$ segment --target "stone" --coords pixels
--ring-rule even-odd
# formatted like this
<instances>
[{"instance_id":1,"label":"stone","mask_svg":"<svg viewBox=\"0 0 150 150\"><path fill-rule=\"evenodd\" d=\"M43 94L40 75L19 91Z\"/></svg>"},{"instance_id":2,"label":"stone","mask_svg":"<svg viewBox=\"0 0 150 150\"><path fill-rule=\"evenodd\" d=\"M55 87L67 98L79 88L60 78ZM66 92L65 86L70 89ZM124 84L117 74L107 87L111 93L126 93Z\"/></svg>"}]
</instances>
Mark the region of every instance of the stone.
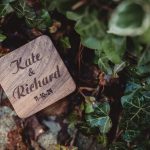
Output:
<instances>
[{"instance_id":1,"label":"stone","mask_svg":"<svg viewBox=\"0 0 150 150\"><path fill-rule=\"evenodd\" d=\"M10 131L16 129L16 125L14 120L13 117L16 116L16 113L9 108L10 107L2 106L4 107L0 107L0 150L6 149L5 148L8 141L8 137L7 136Z\"/></svg>"},{"instance_id":2,"label":"stone","mask_svg":"<svg viewBox=\"0 0 150 150\"><path fill-rule=\"evenodd\" d=\"M51 131L47 131L47 132L39 136L38 141L38 142L42 148L46 149L46 150L50 149L51 145L56 144L57 144L57 136L52 133Z\"/></svg>"}]
</instances>

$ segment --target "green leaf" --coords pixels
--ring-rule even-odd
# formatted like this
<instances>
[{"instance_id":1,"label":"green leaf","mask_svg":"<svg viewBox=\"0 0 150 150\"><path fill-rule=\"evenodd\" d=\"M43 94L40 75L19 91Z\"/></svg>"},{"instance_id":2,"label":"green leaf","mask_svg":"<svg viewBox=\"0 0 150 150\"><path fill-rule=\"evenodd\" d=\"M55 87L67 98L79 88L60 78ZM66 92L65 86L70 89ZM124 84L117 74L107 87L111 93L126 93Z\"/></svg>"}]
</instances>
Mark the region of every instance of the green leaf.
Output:
<instances>
[{"instance_id":1,"label":"green leaf","mask_svg":"<svg viewBox=\"0 0 150 150\"><path fill-rule=\"evenodd\" d=\"M85 101L85 108L84 106L85 110L85 113L88 114L94 112L94 109L93 102L95 102L95 97L90 96L86 96L85 99L86 103Z\"/></svg>"},{"instance_id":2,"label":"green leaf","mask_svg":"<svg viewBox=\"0 0 150 150\"><path fill-rule=\"evenodd\" d=\"M38 13L37 11L37 16L33 8L29 7L26 2L27 1L21 0L17 0L19 1L15 1L11 3L12 8L13 7L19 18L25 18L26 23L31 27L33 27L37 28L41 30L45 30L46 28L50 26L51 22L51 18L48 12L49 11L45 11L47 10L41 9Z\"/></svg>"},{"instance_id":3,"label":"green leaf","mask_svg":"<svg viewBox=\"0 0 150 150\"><path fill-rule=\"evenodd\" d=\"M104 57L100 57L98 60L98 64L99 68L107 74L111 75L112 74L112 70L110 64L109 66L109 61L107 57L106 56Z\"/></svg>"},{"instance_id":4,"label":"green leaf","mask_svg":"<svg viewBox=\"0 0 150 150\"><path fill-rule=\"evenodd\" d=\"M69 37L65 36L64 38L63 36L60 40L61 44L64 49L71 48L71 43L70 45Z\"/></svg>"},{"instance_id":5,"label":"green leaf","mask_svg":"<svg viewBox=\"0 0 150 150\"><path fill-rule=\"evenodd\" d=\"M27 5L26 1L22 0L18 0L13 2L12 1L11 5L15 11L15 12L19 18L20 18L24 17L27 23L27 24L31 25L35 20L36 16L34 10Z\"/></svg>"},{"instance_id":6,"label":"green leaf","mask_svg":"<svg viewBox=\"0 0 150 150\"><path fill-rule=\"evenodd\" d=\"M123 139L127 142L132 142L138 135L139 137L140 131L132 130L126 130L123 136Z\"/></svg>"},{"instance_id":7,"label":"green leaf","mask_svg":"<svg viewBox=\"0 0 150 150\"><path fill-rule=\"evenodd\" d=\"M78 114L74 111L71 113L70 113L67 119L67 120L69 124L69 128L75 128L76 123L77 125L78 119Z\"/></svg>"},{"instance_id":8,"label":"green leaf","mask_svg":"<svg viewBox=\"0 0 150 150\"><path fill-rule=\"evenodd\" d=\"M149 117L150 117L150 113L149 109L150 105L150 100L149 102L150 98L148 97L144 97L142 93L140 95L140 91L139 90L135 92L134 90L130 95L126 96L128 95L122 97L121 99L122 105L124 109L127 113L129 121L146 121L146 118Z\"/></svg>"},{"instance_id":9,"label":"green leaf","mask_svg":"<svg viewBox=\"0 0 150 150\"><path fill-rule=\"evenodd\" d=\"M150 73L150 68L149 70L150 66L150 48L148 47L142 54L139 59L137 67L138 72L141 74L143 74Z\"/></svg>"},{"instance_id":10,"label":"green leaf","mask_svg":"<svg viewBox=\"0 0 150 150\"><path fill-rule=\"evenodd\" d=\"M150 47L146 49L140 57L139 61L138 62L138 66L148 64L146 63L150 63Z\"/></svg>"},{"instance_id":11,"label":"green leaf","mask_svg":"<svg viewBox=\"0 0 150 150\"><path fill-rule=\"evenodd\" d=\"M106 36L102 42L102 48L105 53L107 58L112 62L115 64L120 64L122 61L122 59L126 49L126 39L121 37L111 36Z\"/></svg>"},{"instance_id":12,"label":"green leaf","mask_svg":"<svg viewBox=\"0 0 150 150\"><path fill-rule=\"evenodd\" d=\"M95 50L95 60L94 60L97 65L99 66L100 70L101 70L107 74L112 75L113 71L112 72L112 68L110 64L109 60L105 54L105 53L102 52L102 50Z\"/></svg>"},{"instance_id":13,"label":"green leaf","mask_svg":"<svg viewBox=\"0 0 150 150\"><path fill-rule=\"evenodd\" d=\"M142 86L138 83L132 82L128 82L126 85L125 94L131 93L130 94L132 93L133 96L133 92L135 95L135 91L136 91L142 88Z\"/></svg>"},{"instance_id":14,"label":"green leaf","mask_svg":"<svg viewBox=\"0 0 150 150\"><path fill-rule=\"evenodd\" d=\"M142 75L145 74L146 74L150 73L150 68L149 70L150 66L150 62L149 64L142 65L138 67L137 68L137 72Z\"/></svg>"},{"instance_id":15,"label":"green leaf","mask_svg":"<svg viewBox=\"0 0 150 150\"><path fill-rule=\"evenodd\" d=\"M78 21L82 16L82 15L71 11L67 11L66 15L68 19L75 21Z\"/></svg>"},{"instance_id":16,"label":"green leaf","mask_svg":"<svg viewBox=\"0 0 150 150\"><path fill-rule=\"evenodd\" d=\"M85 113L88 114L89 113L94 112L94 111L92 103L88 102L86 103L85 104Z\"/></svg>"},{"instance_id":17,"label":"green leaf","mask_svg":"<svg viewBox=\"0 0 150 150\"><path fill-rule=\"evenodd\" d=\"M14 1L16 0L1 0L3 4L7 4Z\"/></svg>"},{"instance_id":18,"label":"green leaf","mask_svg":"<svg viewBox=\"0 0 150 150\"><path fill-rule=\"evenodd\" d=\"M5 35L1 34L0 35L0 42L4 41L7 37Z\"/></svg>"},{"instance_id":19,"label":"green leaf","mask_svg":"<svg viewBox=\"0 0 150 150\"><path fill-rule=\"evenodd\" d=\"M12 12L13 12L13 10L9 3L8 1L8 3L4 3L0 4L0 17L4 17L8 14Z\"/></svg>"},{"instance_id":20,"label":"green leaf","mask_svg":"<svg viewBox=\"0 0 150 150\"><path fill-rule=\"evenodd\" d=\"M99 131L104 134L108 132L110 129L112 125L110 117L108 116L109 114L110 108L109 104L105 102L105 103L100 104L96 107L94 112L86 116L86 120L88 124L90 124L91 127L97 127L101 130Z\"/></svg>"},{"instance_id":21,"label":"green leaf","mask_svg":"<svg viewBox=\"0 0 150 150\"><path fill-rule=\"evenodd\" d=\"M104 37L105 33L105 28L103 24L99 21L97 12L93 11L90 12L86 11L82 17L78 20L75 26L75 28L76 32L80 35L82 44L87 47L93 49L101 49L101 39Z\"/></svg>"},{"instance_id":22,"label":"green leaf","mask_svg":"<svg viewBox=\"0 0 150 150\"><path fill-rule=\"evenodd\" d=\"M140 83L140 79L138 82L129 82L126 87L125 94L121 99L121 101L123 108L123 114L121 124L122 127L127 130L134 130L142 132L148 128L150 124L149 125L150 119L150 94L149 89L150 91L150 85L146 85L142 86L142 85L138 83Z\"/></svg>"},{"instance_id":23,"label":"green leaf","mask_svg":"<svg viewBox=\"0 0 150 150\"><path fill-rule=\"evenodd\" d=\"M92 49L101 49L101 42L97 39L93 37L85 38L87 37L81 37L81 43L85 46Z\"/></svg>"},{"instance_id":24,"label":"green leaf","mask_svg":"<svg viewBox=\"0 0 150 150\"><path fill-rule=\"evenodd\" d=\"M108 142L108 138L106 134L101 134L103 135L99 134L97 137L98 142L104 146L105 148L107 146Z\"/></svg>"},{"instance_id":25,"label":"green leaf","mask_svg":"<svg viewBox=\"0 0 150 150\"><path fill-rule=\"evenodd\" d=\"M33 21L33 26L41 30L44 30L51 25L52 21L51 22L51 18L48 12L49 11L47 11L43 9L39 12L39 13L37 17L36 16L34 23Z\"/></svg>"},{"instance_id":26,"label":"green leaf","mask_svg":"<svg viewBox=\"0 0 150 150\"><path fill-rule=\"evenodd\" d=\"M116 9L111 17L109 24L109 31L107 32L119 35L127 36L131 36L140 35L144 33L148 28L150 25L150 11L149 13L150 4L148 3L136 0L137 1L123 1Z\"/></svg>"},{"instance_id":27,"label":"green leaf","mask_svg":"<svg viewBox=\"0 0 150 150\"><path fill-rule=\"evenodd\" d=\"M69 1L71 0L42 0L42 5L43 3L44 8L51 12L52 11L56 10L61 13L64 14L70 9L71 9L72 4L73 6L74 0Z\"/></svg>"},{"instance_id":28,"label":"green leaf","mask_svg":"<svg viewBox=\"0 0 150 150\"><path fill-rule=\"evenodd\" d=\"M121 62L120 64L116 64L114 67L114 68L113 72L114 76L118 76L116 75L125 68L126 64L125 62Z\"/></svg>"},{"instance_id":29,"label":"green leaf","mask_svg":"<svg viewBox=\"0 0 150 150\"><path fill-rule=\"evenodd\" d=\"M149 44L150 42L150 27L140 36L139 40L143 43Z\"/></svg>"}]
</instances>

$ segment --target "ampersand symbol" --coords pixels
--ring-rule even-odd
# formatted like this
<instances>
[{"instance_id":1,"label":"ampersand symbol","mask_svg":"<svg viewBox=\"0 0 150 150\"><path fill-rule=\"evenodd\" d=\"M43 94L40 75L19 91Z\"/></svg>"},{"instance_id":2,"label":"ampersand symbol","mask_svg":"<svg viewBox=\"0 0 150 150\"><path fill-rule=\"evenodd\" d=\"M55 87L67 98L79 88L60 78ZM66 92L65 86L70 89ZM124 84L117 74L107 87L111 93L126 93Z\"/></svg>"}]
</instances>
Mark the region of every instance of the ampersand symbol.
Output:
<instances>
[{"instance_id":1,"label":"ampersand symbol","mask_svg":"<svg viewBox=\"0 0 150 150\"><path fill-rule=\"evenodd\" d=\"M31 69L33 68L29 68L29 76L31 76L35 74L35 72Z\"/></svg>"}]
</instances>

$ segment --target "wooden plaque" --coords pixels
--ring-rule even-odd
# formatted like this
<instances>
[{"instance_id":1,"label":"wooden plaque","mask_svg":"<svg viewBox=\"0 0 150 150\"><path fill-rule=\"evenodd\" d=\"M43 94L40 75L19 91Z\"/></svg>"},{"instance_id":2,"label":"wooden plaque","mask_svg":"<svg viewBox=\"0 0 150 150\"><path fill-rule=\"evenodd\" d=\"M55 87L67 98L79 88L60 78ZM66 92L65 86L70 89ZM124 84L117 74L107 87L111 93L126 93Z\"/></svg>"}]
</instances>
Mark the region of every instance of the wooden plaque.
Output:
<instances>
[{"instance_id":1,"label":"wooden plaque","mask_svg":"<svg viewBox=\"0 0 150 150\"><path fill-rule=\"evenodd\" d=\"M76 87L74 82L63 62L49 37L43 35L21 47L4 56L0 60L0 83L5 92L14 108L19 117L25 118L35 113L52 104L66 96L74 91Z\"/></svg>"}]
</instances>

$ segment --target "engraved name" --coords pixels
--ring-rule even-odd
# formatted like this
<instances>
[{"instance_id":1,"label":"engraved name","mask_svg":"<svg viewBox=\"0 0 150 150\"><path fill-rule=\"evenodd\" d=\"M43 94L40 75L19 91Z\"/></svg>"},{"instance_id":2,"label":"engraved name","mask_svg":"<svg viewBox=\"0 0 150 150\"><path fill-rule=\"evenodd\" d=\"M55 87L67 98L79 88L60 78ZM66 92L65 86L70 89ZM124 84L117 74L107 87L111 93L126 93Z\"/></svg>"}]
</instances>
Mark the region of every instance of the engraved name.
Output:
<instances>
[{"instance_id":1,"label":"engraved name","mask_svg":"<svg viewBox=\"0 0 150 150\"><path fill-rule=\"evenodd\" d=\"M42 58L40 54L38 52L35 56L32 52L31 57L31 58L26 59L23 63L22 58L23 57L18 58L20 59L14 60L10 63L10 66L15 65L16 67L16 72L13 72L13 74L19 73L17 72L21 69L25 69L35 63L41 60Z\"/></svg>"},{"instance_id":2,"label":"engraved name","mask_svg":"<svg viewBox=\"0 0 150 150\"><path fill-rule=\"evenodd\" d=\"M52 73L45 77L41 80L38 80L36 77L34 78L32 83L30 84L21 85L16 87L13 91L13 96L15 99L19 99L26 96L26 95L30 94L35 91L52 82L52 81L57 79L61 77L59 66L57 64L56 69L53 73Z\"/></svg>"}]
</instances>

